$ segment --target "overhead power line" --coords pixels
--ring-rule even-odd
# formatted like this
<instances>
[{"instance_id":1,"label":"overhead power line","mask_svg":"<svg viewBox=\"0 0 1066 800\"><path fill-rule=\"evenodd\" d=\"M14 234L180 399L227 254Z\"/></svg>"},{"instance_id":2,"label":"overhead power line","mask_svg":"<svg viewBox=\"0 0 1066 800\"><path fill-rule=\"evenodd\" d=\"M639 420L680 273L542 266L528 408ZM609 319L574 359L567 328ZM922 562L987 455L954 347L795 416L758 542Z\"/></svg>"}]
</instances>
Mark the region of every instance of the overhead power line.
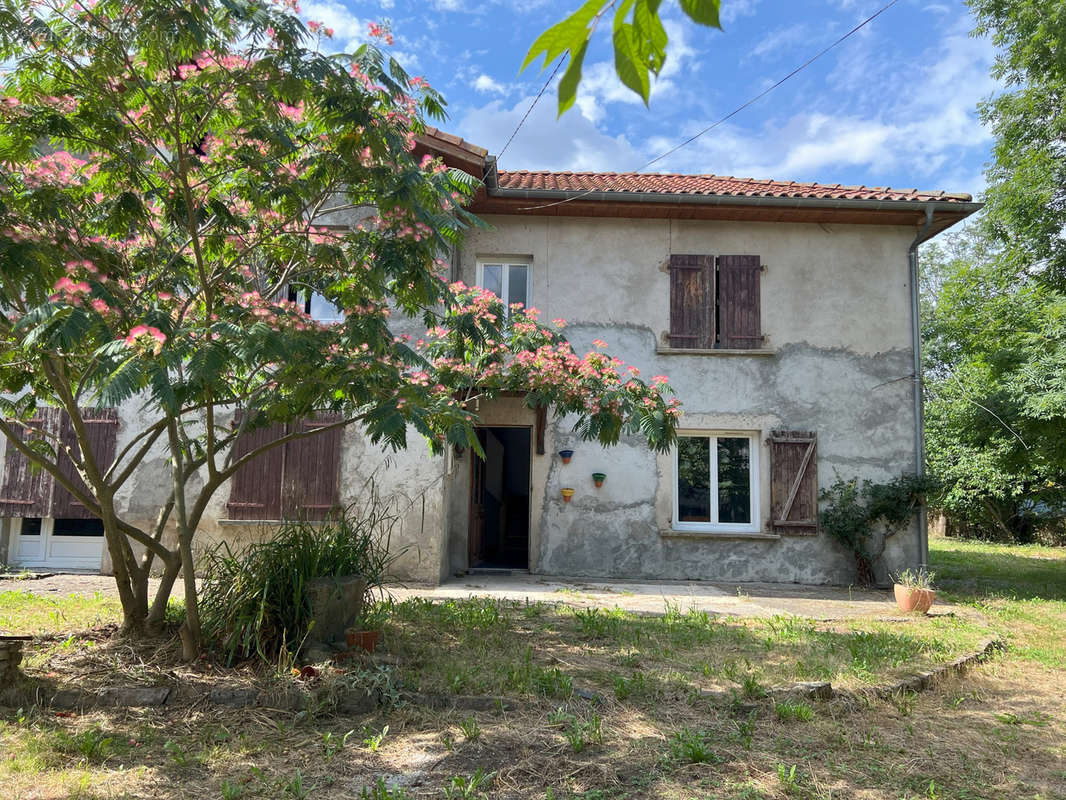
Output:
<instances>
[{"instance_id":1,"label":"overhead power line","mask_svg":"<svg viewBox=\"0 0 1066 800\"><path fill-rule=\"evenodd\" d=\"M769 87L688 138L637 168L634 172L641 172L689 145L748 108L794 77L829 52L834 49L897 4L901 0L891 0L837 39L812 56ZM598 189L592 189L569 198L540 205L520 208L517 211L530 211L553 207L580 199L596 192ZM562 62L562 58L550 78L534 100L507 143L509 145L550 83ZM502 155L502 151L497 158L497 163Z\"/></svg>"}]
</instances>

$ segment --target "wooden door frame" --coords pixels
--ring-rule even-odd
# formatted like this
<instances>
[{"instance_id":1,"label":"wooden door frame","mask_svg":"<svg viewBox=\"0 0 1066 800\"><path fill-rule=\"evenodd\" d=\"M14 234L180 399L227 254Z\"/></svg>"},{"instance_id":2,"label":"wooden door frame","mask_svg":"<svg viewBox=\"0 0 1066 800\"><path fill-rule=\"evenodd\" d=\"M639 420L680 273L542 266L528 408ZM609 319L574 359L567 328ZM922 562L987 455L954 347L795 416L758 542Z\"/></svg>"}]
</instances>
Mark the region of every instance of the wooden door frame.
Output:
<instances>
[{"instance_id":1,"label":"wooden door frame","mask_svg":"<svg viewBox=\"0 0 1066 800\"><path fill-rule=\"evenodd\" d=\"M536 426L528 424L497 424L493 425L476 425L475 430L498 428L526 429L529 433L529 458L527 475L528 495L530 501L527 505L527 568L532 566L533 562L532 555L533 469L536 440ZM467 569L472 568L471 559L471 535L474 519L474 472L476 468L475 462L480 458L470 450L470 478L468 490L467 553Z\"/></svg>"}]
</instances>

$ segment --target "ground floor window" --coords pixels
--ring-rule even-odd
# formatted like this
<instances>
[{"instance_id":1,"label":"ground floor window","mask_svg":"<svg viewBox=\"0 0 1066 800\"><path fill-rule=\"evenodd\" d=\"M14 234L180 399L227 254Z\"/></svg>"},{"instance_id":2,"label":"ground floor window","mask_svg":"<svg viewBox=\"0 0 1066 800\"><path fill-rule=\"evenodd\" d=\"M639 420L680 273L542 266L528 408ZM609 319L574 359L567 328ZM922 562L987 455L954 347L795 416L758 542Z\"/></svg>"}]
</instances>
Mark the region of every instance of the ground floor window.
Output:
<instances>
[{"instance_id":1,"label":"ground floor window","mask_svg":"<svg viewBox=\"0 0 1066 800\"><path fill-rule=\"evenodd\" d=\"M27 517L13 520L13 540L9 557L14 565L29 567L52 567L90 569L99 569L104 546L104 533L102 521L97 518L73 518Z\"/></svg>"},{"instance_id":2,"label":"ground floor window","mask_svg":"<svg viewBox=\"0 0 1066 800\"><path fill-rule=\"evenodd\" d=\"M757 531L759 526L758 439L754 433L686 433L679 435L675 453L674 528L678 530L731 531Z\"/></svg>"}]
</instances>

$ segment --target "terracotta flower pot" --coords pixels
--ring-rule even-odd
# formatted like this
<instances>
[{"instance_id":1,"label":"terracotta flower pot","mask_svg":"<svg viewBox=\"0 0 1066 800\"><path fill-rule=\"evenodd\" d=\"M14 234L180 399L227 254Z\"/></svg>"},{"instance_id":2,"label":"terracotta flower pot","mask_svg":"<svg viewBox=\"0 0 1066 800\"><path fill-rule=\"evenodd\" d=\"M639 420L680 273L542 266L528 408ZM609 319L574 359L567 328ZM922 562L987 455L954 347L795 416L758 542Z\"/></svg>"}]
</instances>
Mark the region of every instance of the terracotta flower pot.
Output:
<instances>
[{"instance_id":1,"label":"terracotta flower pot","mask_svg":"<svg viewBox=\"0 0 1066 800\"><path fill-rule=\"evenodd\" d=\"M592 477L596 488L601 488L606 478L606 473L595 472L597 473L592 473Z\"/></svg>"},{"instance_id":2,"label":"terracotta flower pot","mask_svg":"<svg viewBox=\"0 0 1066 800\"><path fill-rule=\"evenodd\" d=\"M374 652L380 636L380 630L358 630L350 629L346 631L346 641L349 648L359 648L369 652Z\"/></svg>"},{"instance_id":3,"label":"terracotta flower pot","mask_svg":"<svg viewBox=\"0 0 1066 800\"><path fill-rule=\"evenodd\" d=\"M894 596L900 610L906 613L913 612L927 613L933 604L935 597L935 589L922 589L905 586L897 583L894 587Z\"/></svg>"},{"instance_id":4,"label":"terracotta flower pot","mask_svg":"<svg viewBox=\"0 0 1066 800\"><path fill-rule=\"evenodd\" d=\"M573 488L562 488L560 492L564 502L569 503L574 495L575 491Z\"/></svg>"},{"instance_id":5,"label":"terracotta flower pot","mask_svg":"<svg viewBox=\"0 0 1066 800\"><path fill-rule=\"evenodd\" d=\"M574 450L560 450L559 455L561 459L563 464L569 464L572 458Z\"/></svg>"}]
</instances>

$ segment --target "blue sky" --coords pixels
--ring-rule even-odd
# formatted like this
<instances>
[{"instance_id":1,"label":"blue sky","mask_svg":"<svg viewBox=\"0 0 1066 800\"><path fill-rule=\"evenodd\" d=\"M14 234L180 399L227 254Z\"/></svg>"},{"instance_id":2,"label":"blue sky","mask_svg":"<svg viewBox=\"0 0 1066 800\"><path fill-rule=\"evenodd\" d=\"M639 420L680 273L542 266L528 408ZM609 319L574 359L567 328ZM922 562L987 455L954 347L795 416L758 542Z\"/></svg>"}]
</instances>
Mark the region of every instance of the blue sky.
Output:
<instances>
[{"instance_id":1,"label":"blue sky","mask_svg":"<svg viewBox=\"0 0 1066 800\"><path fill-rule=\"evenodd\" d=\"M969 36L974 24L966 6L957 0L901 0L894 7L806 70L724 125L654 166L654 171L694 172L791 180L980 192L992 138L978 120L977 104L998 88L988 74L995 52L989 42ZM557 122L554 86L544 95L500 162L503 169L632 171L753 97L883 5L885 0L722 0L724 32L687 24L674 1L666 0L662 6L670 41L667 63L653 90L649 109L616 81L607 37L601 33L589 54L577 105ZM304 15L336 28L335 44L343 50L365 39L367 21L389 19L396 41L393 54L413 73L423 75L448 101L450 118L442 127L498 154L546 79L534 66L518 75L522 59L536 35L580 3L528 0L518 3L466 0L382 0L360 3L349 0L318 0L303 3Z\"/></svg>"}]
</instances>

